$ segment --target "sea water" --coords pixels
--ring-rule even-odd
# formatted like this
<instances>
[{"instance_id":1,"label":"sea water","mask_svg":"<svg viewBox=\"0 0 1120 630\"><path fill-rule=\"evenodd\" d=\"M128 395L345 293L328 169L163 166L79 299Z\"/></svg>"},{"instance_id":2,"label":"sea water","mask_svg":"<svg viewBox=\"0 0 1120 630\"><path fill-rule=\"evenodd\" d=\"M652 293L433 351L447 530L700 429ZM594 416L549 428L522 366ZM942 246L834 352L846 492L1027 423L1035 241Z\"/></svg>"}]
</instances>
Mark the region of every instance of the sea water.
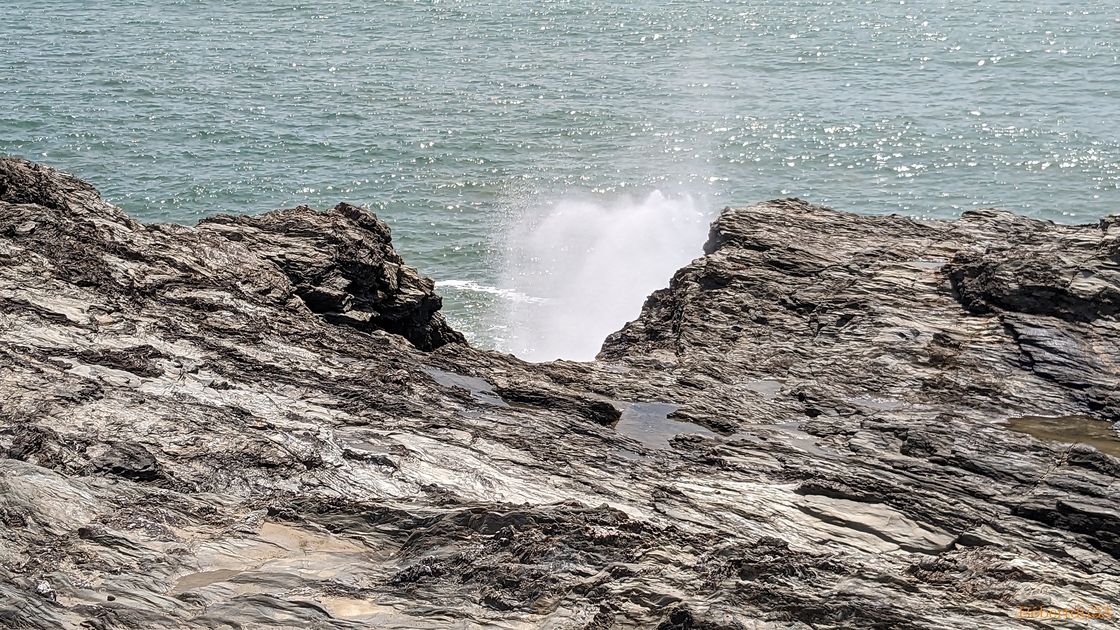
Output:
<instances>
[{"instance_id":1,"label":"sea water","mask_svg":"<svg viewBox=\"0 0 1120 630\"><path fill-rule=\"evenodd\" d=\"M644 295L667 284L672 271L700 254L708 223L722 207L790 196L854 212L949 219L970 208L994 206L1061 222L1089 222L1120 209L1120 3L1110 2L751 0L694 1L337 0L304 4L269 0L64 0L52 3L6 0L0 8L0 152L55 165L94 183L105 196L141 220L191 223L214 213L254 213L302 204L325 208L344 200L367 205L392 225L396 245L408 262L438 280L449 318L478 345L515 351L529 358L591 358L604 336L638 314Z\"/></svg>"}]
</instances>

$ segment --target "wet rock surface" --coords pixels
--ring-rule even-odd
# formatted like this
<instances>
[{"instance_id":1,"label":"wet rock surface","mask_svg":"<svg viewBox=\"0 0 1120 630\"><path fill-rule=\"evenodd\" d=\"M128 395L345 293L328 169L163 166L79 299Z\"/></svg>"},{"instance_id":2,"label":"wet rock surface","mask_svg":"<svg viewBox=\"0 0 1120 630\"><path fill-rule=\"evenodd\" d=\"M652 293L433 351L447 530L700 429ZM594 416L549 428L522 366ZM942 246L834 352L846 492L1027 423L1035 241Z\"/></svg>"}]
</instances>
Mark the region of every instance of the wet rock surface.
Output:
<instances>
[{"instance_id":1,"label":"wet rock surface","mask_svg":"<svg viewBox=\"0 0 1120 630\"><path fill-rule=\"evenodd\" d=\"M1008 428L1008 419L1047 415L1116 421L1115 227L1110 219L1093 226L1061 226L985 209L949 223L857 216L786 200L722 212L702 256L649 298L639 318L608 339L598 362L534 364L471 348L441 319L432 286L393 252L385 224L356 206L207 219L198 226L140 225L100 199L93 187L47 167L2 158L0 184L0 625L25 628L915 628L1039 627L1018 608L1112 605L1120 583L1119 459L1090 446L1042 440ZM657 441L637 439L613 428L637 411ZM1078 628L1113 623L1079 619Z\"/></svg>"}]
</instances>

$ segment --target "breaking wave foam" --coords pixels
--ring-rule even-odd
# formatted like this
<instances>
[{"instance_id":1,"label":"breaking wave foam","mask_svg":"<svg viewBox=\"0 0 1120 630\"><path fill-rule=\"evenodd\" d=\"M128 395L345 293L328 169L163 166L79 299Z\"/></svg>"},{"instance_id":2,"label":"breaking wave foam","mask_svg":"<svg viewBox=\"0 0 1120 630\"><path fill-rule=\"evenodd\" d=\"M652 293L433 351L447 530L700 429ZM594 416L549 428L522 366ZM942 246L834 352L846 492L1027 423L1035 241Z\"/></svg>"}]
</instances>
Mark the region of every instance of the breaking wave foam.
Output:
<instances>
[{"instance_id":1,"label":"breaking wave foam","mask_svg":"<svg viewBox=\"0 0 1120 630\"><path fill-rule=\"evenodd\" d=\"M469 280L447 280L445 281L436 281L436 287L443 288L449 288L464 291L494 295L503 299L515 302L538 303L547 301L547 299L530 296L511 289L504 289L485 285Z\"/></svg>"},{"instance_id":2,"label":"breaking wave foam","mask_svg":"<svg viewBox=\"0 0 1120 630\"><path fill-rule=\"evenodd\" d=\"M690 196L669 196L656 191L641 200L623 196L609 201L569 198L524 209L503 227L500 291L538 298L503 301L496 314L505 333L501 349L530 361L593 359L607 336L638 316L645 299L654 290L666 287L674 272L701 254L710 219L702 203Z\"/></svg>"}]
</instances>

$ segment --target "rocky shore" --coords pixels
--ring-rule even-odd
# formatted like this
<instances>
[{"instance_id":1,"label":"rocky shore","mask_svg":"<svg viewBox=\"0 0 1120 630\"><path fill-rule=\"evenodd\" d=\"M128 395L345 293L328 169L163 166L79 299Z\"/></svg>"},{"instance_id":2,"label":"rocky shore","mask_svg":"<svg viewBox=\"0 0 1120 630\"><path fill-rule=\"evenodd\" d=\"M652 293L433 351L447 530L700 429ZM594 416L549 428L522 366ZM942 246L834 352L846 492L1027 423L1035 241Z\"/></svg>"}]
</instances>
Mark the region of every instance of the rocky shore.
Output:
<instances>
[{"instance_id":1,"label":"rocky shore","mask_svg":"<svg viewBox=\"0 0 1120 630\"><path fill-rule=\"evenodd\" d=\"M392 249L389 227L366 210L344 203L324 213L303 207L251 217L212 217L194 227L140 224L100 198L93 186L46 166L0 157L0 626L19 628L549 628L562 629L963 628L1112 627L1114 618L1039 619L1031 611L1112 606L1120 589L1120 444L1109 424L1120 420L1120 218L1071 227L984 209L947 222L850 215L788 199L723 211L704 252L645 302L641 317L607 339L597 362L533 364L471 347L443 320L434 287Z\"/></svg>"}]
</instances>

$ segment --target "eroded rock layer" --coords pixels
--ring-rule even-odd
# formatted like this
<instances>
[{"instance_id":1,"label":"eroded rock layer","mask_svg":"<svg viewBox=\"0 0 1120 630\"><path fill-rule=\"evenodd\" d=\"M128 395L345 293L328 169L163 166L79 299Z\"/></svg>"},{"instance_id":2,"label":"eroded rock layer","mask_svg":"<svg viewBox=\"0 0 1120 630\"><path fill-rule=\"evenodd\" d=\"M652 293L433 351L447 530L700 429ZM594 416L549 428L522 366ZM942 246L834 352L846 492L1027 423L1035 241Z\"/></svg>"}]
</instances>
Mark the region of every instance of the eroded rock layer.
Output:
<instances>
[{"instance_id":1,"label":"eroded rock layer","mask_svg":"<svg viewBox=\"0 0 1120 630\"><path fill-rule=\"evenodd\" d=\"M100 199L93 187L48 167L2 158L0 193L0 625L25 628L959 628L1036 627L1019 609L1109 606L1120 586L1120 462L1111 429L1065 443L1010 430L1043 415L1057 432L1117 420L1117 233L1110 218L1091 226L1059 226L986 209L947 223L849 215L786 199L722 213L705 252L646 302L641 317L608 339L598 362L532 364L471 348L443 321L432 286L394 253L385 223L355 206L206 219L199 226L141 225Z\"/></svg>"}]
</instances>

